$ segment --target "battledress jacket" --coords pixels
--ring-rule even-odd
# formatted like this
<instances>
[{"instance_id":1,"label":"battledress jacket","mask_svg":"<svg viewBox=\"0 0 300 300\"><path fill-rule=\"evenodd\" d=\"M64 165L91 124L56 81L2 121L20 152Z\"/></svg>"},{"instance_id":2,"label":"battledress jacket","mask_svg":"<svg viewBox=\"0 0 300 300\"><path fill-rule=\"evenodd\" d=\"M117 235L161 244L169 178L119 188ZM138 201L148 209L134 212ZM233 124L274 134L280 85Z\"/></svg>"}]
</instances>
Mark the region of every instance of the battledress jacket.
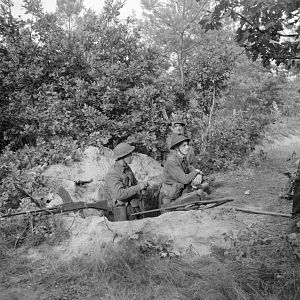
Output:
<instances>
[{"instance_id":1,"label":"battledress jacket","mask_svg":"<svg viewBox=\"0 0 300 300\"><path fill-rule=\"evenodd\" d=\"M186 158L188 163L189 164L194 166L197 167L198 159L196 157L195 152L193 147L189 147L188 153ZM166 139L166 145L168 149L170 152L171 153L174 151L170 149L171 145L171 140L172 142L173 137L177 135L176 133L171 133L173 134L168 135Z\"/></svg>"},{"instance_id":2,"label":"battledress jacket","mask_svg":"<svg viewBox=\"0 0 300 300\"><path fill-rule=\"evenodd\" d=\"M172 151L164 165L163 174L163 183L167 185L172 185L175 183L180 183L184 185L187 185L191 183L197 175L198 173L192 165L188 164L187 160L185 158L181 158L175 151Z\"/></svg>"},{"instance_id":3,"label":"battledress jacket","mask_svg":"<svg viewBox=\"0 0 300 300\"><path fill-rule=\"evenodd\" d=\"M103 189L106 200L107 198L108 206L110 208L114 207L118 204L124 204L130 202L134 207L134 203L138 201L139 195L141 189L131 169L128 165L125 167L121 165L117 160L113 167L109 171L105 178L105 181Z\"/></svg>"}]
</instances>

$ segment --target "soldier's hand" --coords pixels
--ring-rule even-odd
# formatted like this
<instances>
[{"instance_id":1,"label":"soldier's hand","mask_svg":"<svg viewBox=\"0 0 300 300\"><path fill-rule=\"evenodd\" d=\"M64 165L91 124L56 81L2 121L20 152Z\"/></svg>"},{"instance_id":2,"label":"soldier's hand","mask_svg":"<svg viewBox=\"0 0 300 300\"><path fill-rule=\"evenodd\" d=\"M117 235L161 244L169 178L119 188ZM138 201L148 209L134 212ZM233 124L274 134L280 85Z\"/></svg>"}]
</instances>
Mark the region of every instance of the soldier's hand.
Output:
<instances>
[{"instance_id":1,"label":"soldier's hand","mask_svg":"<svg viewBox=\"0 0 300 300\"><path fill-rule=\"evenodd\" d=\"M145 190L149 185L149 183L147 182L140 182L139 185L141 189L141 190Z\"/></svg>"},{"instance_id":2,"label":"soldier's hand","mask_svg":"<svg viewBox=\"0 0 300 300\"><path fill-rule=\"evenodd\" d=\"M193 181L193 185L194 184L198 185L202 183L203 176L200 174L198 174Z\"/></svg>"}]
</instances>

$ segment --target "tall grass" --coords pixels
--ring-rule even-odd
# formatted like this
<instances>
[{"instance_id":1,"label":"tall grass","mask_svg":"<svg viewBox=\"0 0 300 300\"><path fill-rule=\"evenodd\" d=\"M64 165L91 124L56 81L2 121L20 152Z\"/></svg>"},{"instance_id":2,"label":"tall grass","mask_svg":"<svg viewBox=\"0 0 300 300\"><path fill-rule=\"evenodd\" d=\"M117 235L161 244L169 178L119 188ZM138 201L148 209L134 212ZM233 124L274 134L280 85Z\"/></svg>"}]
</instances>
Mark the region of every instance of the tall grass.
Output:
<instances>
[{"instance_id":1,"label":"tall grass","mask_svg":"<svg viewBox=\"0 0 300 300\"><path fill-rule=\"evenodd\" d=\"M120 300L139 299L154 299L221 300L226 299L231 300L294 299L285 297L280 291L286 289L284 285L263 276L264 272L258 268L246 266L241 263L230 260L220 260L213 256L207 257L199 257L190 261L182 258L162 258L158 255L153 254L149 255L141 252L139 248L128 242L124 242L118 248L109 246L93 256L87 256L64 263L49 257L52 263L52 268L45 274L45 278L37 277L36 285L46 285L49 289L54 282L58 282L62 285L68 285L75 282L82 291L78 299L116 299ZM65 296L62 288L59 298Z\"/></svg>"}]
</instances>

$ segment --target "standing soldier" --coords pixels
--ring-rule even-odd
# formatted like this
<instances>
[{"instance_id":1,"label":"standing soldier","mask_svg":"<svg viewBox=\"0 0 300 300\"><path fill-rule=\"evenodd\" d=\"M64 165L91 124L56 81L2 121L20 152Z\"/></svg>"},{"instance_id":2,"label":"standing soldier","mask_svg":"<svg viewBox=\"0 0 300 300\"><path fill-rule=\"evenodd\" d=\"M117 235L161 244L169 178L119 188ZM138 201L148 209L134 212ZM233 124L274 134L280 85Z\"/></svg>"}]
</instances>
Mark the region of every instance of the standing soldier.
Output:
<instances>
[{"instance_id":1,"label":"standing soldier","mask_svg":"<svg viewBox=\"0 0 300 300\"><path fill-rule=\"evenodd\" d=\"M148 187L148 182L138 182L129 166L133 161L132 152L134 151L135 147L125 143L120 143L113 150L114 154L115 164L109 171L105 178L104 188L103 186L104 195L108 203L108 207L113 211L114 219L117 221L130 220L134 219L129 216L133 213L141 211L140 206L140 193Z\"/></svg>"}]
</instances>

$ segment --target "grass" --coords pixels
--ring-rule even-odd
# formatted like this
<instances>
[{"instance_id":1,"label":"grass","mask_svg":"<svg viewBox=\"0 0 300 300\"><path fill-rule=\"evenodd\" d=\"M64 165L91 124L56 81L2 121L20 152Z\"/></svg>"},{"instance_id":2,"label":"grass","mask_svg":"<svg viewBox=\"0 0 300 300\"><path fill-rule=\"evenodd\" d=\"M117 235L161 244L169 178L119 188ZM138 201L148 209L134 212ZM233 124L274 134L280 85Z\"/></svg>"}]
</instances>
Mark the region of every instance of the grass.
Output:
<instances>
[{"instance_id":1,"label":"grass","mask_svg":"<svg viewBox=\"0 0 300 300\"><path fill-rule=\"evenodd\" d=\"M207 257L189 262L177 258L167 259L162 259L158 256L153 255L149 256L142 253L131 244L125 244L117 250L113 248L108 248L101 255L92 257L77 259L65 264L59 264L46 275L48 288L51 289L51 284L58 282L62 285L67 285L71 282L80 283L84 286L84 291L93 290L93 294L88 295L88 297L97 297L97 299L259 299L256 292L251 291L247 292L243 290L243 287L236 282L230 271L222 264L215 259ZM66 296L61 293L60 297ZM42 283L40 278L39 284Z\"/></svg>"},{"instance_id":2,"label":"grass","mask_svg":"<svg viewBox=\"0 0 300 300\"><path fill-rule=\"evenodd\" d=\"M290 261L278 265L278 256L269 256L276 251L275 244L270 245L269 251L263 251L255 258L255 251L247 257L235 256L237 249L233 248L225 256L223 251L215 251L213 255L204 257L198 257L192 260L181 258L162 258L157 254L147 254L131 242L123 241L118 248L109 245L93 256L87 256L74 259L69 262L63 262L50 255L41 261L37 261L33 265L28 261L22 260L22 270L18 268L19 263L12 263L8 274L32 273L27 280L37 289L43 290L41 299L113 299L117 300L142 299L223 300L256 300L269 299L275 300L296 299L299 295L299 283L300 277L299 264L291 256L286 256ZM285 242L280 240L281 245L288 246ZM260 250L258 242L255 250ZM291 252L285 251L286 255ZM268 258L264 257L267 252Z\"/></svg>"}]
</instances>

